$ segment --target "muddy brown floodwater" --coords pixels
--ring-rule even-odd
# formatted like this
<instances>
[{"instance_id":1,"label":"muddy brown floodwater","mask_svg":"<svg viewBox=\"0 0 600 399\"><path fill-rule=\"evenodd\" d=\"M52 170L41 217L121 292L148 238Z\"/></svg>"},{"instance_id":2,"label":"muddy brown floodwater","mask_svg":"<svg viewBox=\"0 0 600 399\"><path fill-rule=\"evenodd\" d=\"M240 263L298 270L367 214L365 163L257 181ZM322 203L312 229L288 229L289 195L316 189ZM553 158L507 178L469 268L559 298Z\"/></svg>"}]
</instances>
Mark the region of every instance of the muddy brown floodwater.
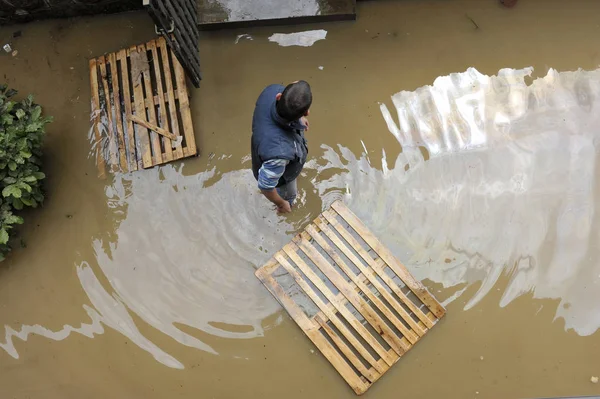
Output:
<instances>
[{"instance_id":1,"label":"muddy brown floodwater","mask_svg":"<svg viewBox=\"0 0 600 399\"><path fill-rule=\"evenodd\" d=\"M374 398L509 398L600 395L600 386L589 379L600 374L600 270L597 228L599 127L600 2L592 1L523 0L511 10L492 0L480 1L383 1L359 3L357 22L202 33L200 48L204 78L201 88L192 92L191 104L200 156L160 168L98 181L88 139L90 99L87 59L150 39L155 35L149 17L143 13L43 22L0 28L0 41L21 30L13 44L18 56L0 56L0 78L23 94L31 92L55 120L48 130L46 152L48 197L44 208L28 213L21 234L28 248L17 248L0 267L0 317L4 331L0 344L0 397L5 398L299 398L314 397L353 398L354 394L253 276L253 271L332 201L341 197L448 308L448 316L364 396ZM278 217L257 193L249 168L250 121L256 96L266 84L301 79L311 82L315 96L309 139L311 160L300 183L301 204L290 217ZM267 38L274 33L289 33L324 28L328 37L309 47L282 47Z\"/></svg>"}]
</instances>

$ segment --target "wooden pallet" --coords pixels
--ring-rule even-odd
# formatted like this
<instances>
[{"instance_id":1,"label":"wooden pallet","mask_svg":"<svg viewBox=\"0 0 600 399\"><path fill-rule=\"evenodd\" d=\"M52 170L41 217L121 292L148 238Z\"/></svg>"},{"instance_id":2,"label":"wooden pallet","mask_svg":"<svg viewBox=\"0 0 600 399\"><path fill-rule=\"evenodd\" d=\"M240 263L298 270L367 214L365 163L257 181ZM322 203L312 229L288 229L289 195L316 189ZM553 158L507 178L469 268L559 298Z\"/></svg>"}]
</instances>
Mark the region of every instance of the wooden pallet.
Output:
<instances>
[{"instance_id":1,"label":"wooden pallet","mask_svg":"<svg viewBox=\"0 0 600 399\"><path fill-rule=\"evenodd\" d=\"M165 39L161 37L144 44L89 60L92 102L93 143L100 177L105 177L106 162L109 162L111 172L120 171L124 172L147 168L188 157L197 155L185 74L180 64L166 45Z\"/></svg>"},{"instance_id":2,"label":"wooden pallet","mask_svg":"<svg viewBox=\"0 0 600 399\"><path fill-rule=\"evenodd\" d=\"M256 271L256 275L357 394L362 394L390 368L407 351L432 328L445 313L445 309L407 270L342 202L336 201L331 208L320 215L267 263ZM285 285L286 278L293 282L298 290L285 290ZM291 295L292 291L302 294Z\"/></svg>"}]
</instances>

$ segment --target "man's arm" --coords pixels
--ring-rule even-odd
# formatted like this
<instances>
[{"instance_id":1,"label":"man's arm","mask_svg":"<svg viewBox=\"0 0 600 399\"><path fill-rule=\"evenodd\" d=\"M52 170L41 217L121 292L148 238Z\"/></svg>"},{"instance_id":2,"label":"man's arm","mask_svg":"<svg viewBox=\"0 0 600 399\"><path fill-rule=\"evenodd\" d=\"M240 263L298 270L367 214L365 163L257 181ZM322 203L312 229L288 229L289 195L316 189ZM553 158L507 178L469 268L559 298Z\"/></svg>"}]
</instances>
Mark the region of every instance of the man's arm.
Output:
<instances>
[{"instance_id":1,"label":"man's arm","mask_svg":"<svg viewBox=\"0 0 600 399\"><path fill-rule=\"evenodd\" d=\"M291 212L291 207L290 203L282 198L278 193L276 189L273 189L269 191L265 190L261 190L261 193L270 201L277 206L277 211L280 213L287 213Z\"/></svg>"},{"instance_id":2,"label":"man's arm","mask_svg":"<svg viewBox=\"0 0 600 399\"><path fill-rule=\"evenodd\" d=\"M283 213L291 212L291 207L288 201L284 200L277 192L276 187L285 170L285 168L289 162L288 160L278 159L265 161L259 170L258 177L258 187L263 195L271 202L277 206L278 212Z\"/></svg>"}]
</instances>

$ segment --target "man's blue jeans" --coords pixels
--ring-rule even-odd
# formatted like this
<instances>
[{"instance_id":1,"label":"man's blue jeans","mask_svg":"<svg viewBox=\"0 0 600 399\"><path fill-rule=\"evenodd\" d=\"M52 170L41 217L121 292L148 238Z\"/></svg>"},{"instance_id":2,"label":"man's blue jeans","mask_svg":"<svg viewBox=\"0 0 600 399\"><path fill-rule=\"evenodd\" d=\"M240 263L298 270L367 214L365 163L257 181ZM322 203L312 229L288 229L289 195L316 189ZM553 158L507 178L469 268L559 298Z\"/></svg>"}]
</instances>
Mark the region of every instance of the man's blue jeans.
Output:
<instances>
[{"instance_id":1,"label":"man's blue jeans","mask_svg":"<svg viewBox=\"0 0 600 399\"><path fill-rule=\"evenodd\" d=\"M277 186L277 191L280 196L282 198L290 203L290 206L293 206L297 195L297 183L295 178L294 180L282 186L278 187Z\"/></svg>"}]
</instances>

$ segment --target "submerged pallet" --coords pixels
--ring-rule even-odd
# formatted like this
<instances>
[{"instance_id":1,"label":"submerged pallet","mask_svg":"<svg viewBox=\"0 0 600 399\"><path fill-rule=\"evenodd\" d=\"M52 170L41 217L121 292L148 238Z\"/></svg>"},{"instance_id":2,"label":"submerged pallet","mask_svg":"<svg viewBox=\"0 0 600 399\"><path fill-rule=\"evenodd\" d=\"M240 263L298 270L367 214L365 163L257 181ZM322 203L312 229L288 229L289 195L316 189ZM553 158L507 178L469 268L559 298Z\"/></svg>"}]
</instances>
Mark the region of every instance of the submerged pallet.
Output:
<instances>
[{"instance_id":1,"label":"submerged pallet","mask_svg":"<svg viewBox=\"0 0 600 399\"><path fill-rule=\"evenodd\" d=\"M105 174L107 160L111 171L133 171L197 155L197 151L192 123L186 79L182 66L166 45L165 39L161 37L144 44L126 49L90 60L90 78L91 82L93 137L99 174L102 178Z\"/></svg>"},{"instance_id":2,"label":"submerged pallet","mask_svg":"<svg viewBox=\"0 0 600 399\"><path fill-rule=\"evenodd\" d=\"M266 264L256 271L256 275L357 394L362 394L427 333L446 312L439 302L408 271L343 203L336 201L331 208L320 215ZM286 276L298 289L286 289Z\"/></svg>"}]
</instances>

